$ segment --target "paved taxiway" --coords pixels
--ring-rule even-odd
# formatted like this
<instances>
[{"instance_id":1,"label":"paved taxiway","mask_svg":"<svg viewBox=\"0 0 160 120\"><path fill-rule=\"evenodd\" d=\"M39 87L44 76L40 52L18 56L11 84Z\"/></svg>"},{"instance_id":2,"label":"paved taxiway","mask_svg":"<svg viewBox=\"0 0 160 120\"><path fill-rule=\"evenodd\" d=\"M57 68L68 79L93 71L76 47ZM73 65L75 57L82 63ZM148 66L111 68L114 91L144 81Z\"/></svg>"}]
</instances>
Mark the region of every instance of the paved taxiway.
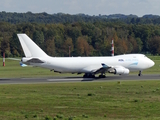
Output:
<instances>
[{"instance_id":1,"label":"paved taxiway","mask_svg":"<svg viewBox=\"0 0 160 120\"><path fill-rule=\"evenodd\" d=\"M97 82L100 81L104 82L116 80L160 80L160 75L143 75L140 77L136 75L121 76L117 76L117 75L115 76L106 76L106 78L90 78L74 77L60 77L44 78L7 78L9 79L5 78L3 79L2 77L0 80L0 84L25 84L40 83L47 83L62 82L78 82L93 81Z\"/></svg>"}]
</instances>

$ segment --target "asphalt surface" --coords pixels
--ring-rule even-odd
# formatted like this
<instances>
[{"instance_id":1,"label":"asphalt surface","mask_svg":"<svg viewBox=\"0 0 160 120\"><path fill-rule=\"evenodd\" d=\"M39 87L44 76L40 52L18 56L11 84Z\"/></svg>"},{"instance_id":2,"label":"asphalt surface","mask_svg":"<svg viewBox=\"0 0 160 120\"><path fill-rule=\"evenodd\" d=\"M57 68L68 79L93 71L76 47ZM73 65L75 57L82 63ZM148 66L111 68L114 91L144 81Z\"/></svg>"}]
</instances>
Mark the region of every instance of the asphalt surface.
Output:
<instances>
[{"instance_id":1,"label":"asphalt surface","mask_svg":"<svg viewBox=\"0 0 160 120\"><path fill-rule=\"evenodd\" d=\"M120 76L114 75L116 76L106 76L106 78L90 78L74 77L60 77L44 78L0 78L0 84L26 84L43 83L49 83L66 82L88 82L86 81L90 82L93 81L91 82L96 82L100 81L103 82L114 81L112 80L116 81L121 80L119 81L125 80L129 80L127 81L132 80L160 80L160 75L143 75L139 77L140 76L134 75Z\"/></svg>"}]
</instances>

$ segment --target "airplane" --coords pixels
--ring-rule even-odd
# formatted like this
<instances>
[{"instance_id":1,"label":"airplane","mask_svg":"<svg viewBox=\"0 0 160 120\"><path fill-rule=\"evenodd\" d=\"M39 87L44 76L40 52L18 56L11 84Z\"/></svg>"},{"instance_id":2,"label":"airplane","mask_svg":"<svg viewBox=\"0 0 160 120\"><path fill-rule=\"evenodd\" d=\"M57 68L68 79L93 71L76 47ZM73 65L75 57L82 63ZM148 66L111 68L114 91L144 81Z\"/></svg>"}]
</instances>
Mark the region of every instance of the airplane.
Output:
<instances>
[{"instance_id":1,"label":"airplane","mask_svg":"<svg viewBox=\"0 0 160 120\"><path fill-rule=\"evenodd\" d=\"M25 55L21 60L22 63L26 65L36 66L46 68L55 71L53 72L66 73L75 73L79 74L84 73L83 77L86 78L94 78L96 74L100 74L99 77L101 78L105 77L106 72L114 74L124 75L128 75L130 71L139 71L139 76L141 76L141 71L145 69L147 69L153 66L154 66L155 63L150 59L144 55L142 54L127 54L114 56L98 57L52 57L48 55L24 33L20 33L22 34L17 34L18 37L23 50Z\"/></svg>"}]
</instances>

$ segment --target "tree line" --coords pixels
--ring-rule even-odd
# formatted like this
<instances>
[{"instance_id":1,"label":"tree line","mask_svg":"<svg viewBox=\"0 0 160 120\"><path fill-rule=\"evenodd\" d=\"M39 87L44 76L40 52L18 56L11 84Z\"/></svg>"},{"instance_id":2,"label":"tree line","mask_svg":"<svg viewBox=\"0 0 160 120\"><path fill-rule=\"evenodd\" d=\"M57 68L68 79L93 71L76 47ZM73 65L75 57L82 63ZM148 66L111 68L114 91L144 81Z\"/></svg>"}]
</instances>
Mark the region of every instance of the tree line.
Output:
<instances>
[{"instance_id":1,"label":"tree line","mask_svg":"<svg viewBox=\"0 0 160 120\"><path fill-rule=\"evenodd\" d=\"M111 40L114 39L115 49L115 55L131 53L140 53L158 55L160 54L160 26L151 24L128 24L121 22L106 22L102 21L92 22L83 22L64 23L50 23L46 24L40 23L23 23L13 24L6 22L0 22L0 48L1 56L4 51L8 57L12 57L25 56L20 45L17 35L17 33L25 33L37 44L50 56L69 56L69 47L70 49L71 56L106 56L111 55Z\"/></svg>"},{"instance_id":2,"label":"tree line","mask_svg":"<svg viewBox=\"0 0 160 120\"><path fill-rule=\"evenodd\" d=\"M12 24L23 23L34 23L32 22L39 23L47 24L52 23L65 23L82 22L91 22L93 23L98 21L105 22L122 22L128 24L152 24L156 25L160 24L160 16L156 15L144 15L143 17L139 17L135 15L125 15L121 14L105 15L100 15L96 16L94 15L92 16L83 14L79 14L73 15L61 13L53 14L48 14L44 12L42 13L34 13L30 12L24 13L15 13L17 12L12 13L3 11L1 12L0 13L0 21L7 22Z\"/></svg>"}]
</instances>

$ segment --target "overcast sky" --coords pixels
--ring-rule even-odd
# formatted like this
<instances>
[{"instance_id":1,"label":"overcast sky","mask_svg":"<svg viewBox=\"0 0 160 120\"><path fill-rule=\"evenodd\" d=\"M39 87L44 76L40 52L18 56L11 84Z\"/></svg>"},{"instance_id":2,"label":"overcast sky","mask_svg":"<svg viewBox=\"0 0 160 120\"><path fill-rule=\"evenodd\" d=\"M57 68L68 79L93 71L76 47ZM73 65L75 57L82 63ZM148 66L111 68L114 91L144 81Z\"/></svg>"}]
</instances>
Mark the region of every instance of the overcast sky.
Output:
<instances>
[{"instance_id":1,"label":"overcast sky","mask_svg":"<svg viewBox=\"0 0 160 120\"><path fill-rule=\"evenodd\" d=\"M75 14L82 13L90 15L97 15L101 14L101 15L120 14L118 13L127 15L132 14L137 15L140 17L146 14L160 15L160 0L0 0L0 11L12 12L25 13L29 11L34 13L38 13L45 12L49 14L59 13L60 12L64 13Z\"/></svg>"}]
</instances>

